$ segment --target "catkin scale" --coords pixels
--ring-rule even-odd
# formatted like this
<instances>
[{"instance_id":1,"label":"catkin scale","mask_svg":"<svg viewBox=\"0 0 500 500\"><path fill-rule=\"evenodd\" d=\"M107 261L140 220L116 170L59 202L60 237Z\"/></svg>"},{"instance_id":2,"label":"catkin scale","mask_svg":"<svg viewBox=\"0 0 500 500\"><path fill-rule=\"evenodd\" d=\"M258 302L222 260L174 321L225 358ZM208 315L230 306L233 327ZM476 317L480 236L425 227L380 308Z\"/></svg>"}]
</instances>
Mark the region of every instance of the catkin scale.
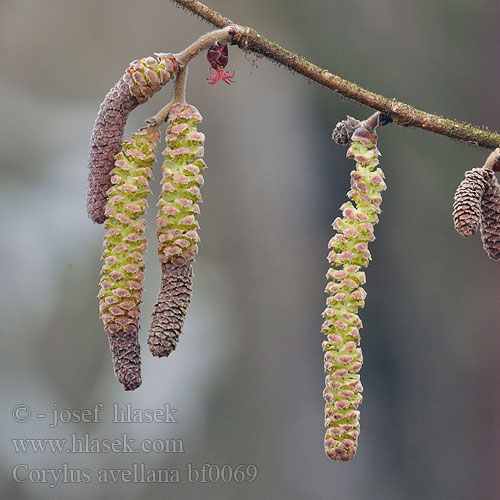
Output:
<instances>
[{"instance_id":1,"label":"catkin scale","mask_svg":"<svg viewBox=\"0 0 500 500\"><path fill-rule=\"evenodd\" d=\"M159 209L157 217L158 254L162 269L162 278L157 302L154 307L151 326L148 337L148 343L152 354L159 357L168 356L176 347L182 328L187 308L190 302L192 286L192 263L198 250L198 225L196 218L201 200L200 188L203 184L202 172L206 168L202 158L204 151L204 135L195 129L202 118L197 109L188 104L176 104L169 110L166 141L168 147L164 150L165 160L162 166L162 191L158 203Z\"/></svg>"},{"instance_id":2,"label":"catkin scale","mask_svg":"<svg viewBox=\"0 0 500 500\"><path fill-rule=\"evenodd\" d=\"M490 258L494 260L500 260L500 186L494 174L490 170L491 174L487 178L487 183L481 200L480 213L480 222L481 236L484 249Z\"/></svg>"},{"instance_id":3,"label":"catkin scale","mask_svg":"<svg viewBox=\"0 0 500 500\"><path fill-rule=\"evenodd\" d=\"M89 165L87 200L87 210L92 221L101 224L106 220L105 207L107 198L106 193L111 186L110 173L114 166L114 158L120 151L125 123L131 111L163 87L179 71L179 65L172 54L156 54L158 58L149 57L134 61L130 64L122 77L107 94L99 109L90 140Z\"/></svg>"},{"instance_id":4,"label":"catkin scale","mask_svg":"<svg viewBox=\"0 0 500 500\"><path fill-rule=\"evenodd\" d=\"M371 257L367 244L374 240L373 226L377 223L382 199L381 192L386 189L383 172L378 166L377 134L359 126L351 136L352 143L346 155L356 160L356 169L351 172L351 189L347 195L352 201L341 206L343 217L336 219L333 224L336 233L329 243L330 252L327 258L331 266L327 274L329 281L325 291L328 295L322 330L327 339L323 342L325 376L324 392L326 433L324 442L326 455L334 460L347 461L353 458L356 452L359 432L359 414L358 407L362 401L362 387L359 374L363 361L359 333L362 323L357 313L359 307L363 307L366 294L362 286L365 282L365 273L360 269L367 266Z\"/></svg>"},{"instance_id":5,"label":"catkin scale","mask_svg":"<svg viewBox=\"0 0 500 500\"><path fill-rule=\"evenodd\" d=\"M140 364L140 349L137 336L139 327L140 305L142 298L144 265L144 253L146 249L146 240L143 234L147 221L139 218L145 213L155 155L156 145L159 139L158 127L151 126L141 129L122 145L122 151L116 155L115 166L110 175L112 185L107 194L108 200L105 206L106 213L102 275L100 282L101 288L99 293L100 305L100 313L109 341L116 376L126 390L134 390L141 385Z\"/></svg>"},{"instance_id":6,"label":"catkin scale","mask_svg":"<svg viewBox=\"0 0 500 500\"><path fill-rule=\"evenodd\" d=\"M463 237L468 237L475 233L479 225L481 214L481 201L489 183L494 176L493 172L489 169L483 167L481 168L475 168L465 173L465 177L459 185L455 193L453 207L453 220L456 231Z\"/></svg>"}]
</instances>

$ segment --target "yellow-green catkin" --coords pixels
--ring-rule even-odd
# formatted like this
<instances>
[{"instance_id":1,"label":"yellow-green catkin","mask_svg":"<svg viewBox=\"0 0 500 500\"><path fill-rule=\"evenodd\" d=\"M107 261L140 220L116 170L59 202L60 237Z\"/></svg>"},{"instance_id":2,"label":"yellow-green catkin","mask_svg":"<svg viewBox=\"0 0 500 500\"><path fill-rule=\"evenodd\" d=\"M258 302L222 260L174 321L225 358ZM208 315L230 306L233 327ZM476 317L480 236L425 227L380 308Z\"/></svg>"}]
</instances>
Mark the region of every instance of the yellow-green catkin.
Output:
<instances>
[{"instance_id":1,"label":"yellow-green catkin","mask_svg":"<svg viewBox=\"0 0 500 500\"><path fill-rule=\"evenodd\" d=\"M203 160L205 135L196 129L202 118L196 107L187 104L176 104L169 111L165 154L165 160L162 166L163 178L157 218L158 253L162 269L162 279L157 302L154 308L148 342L152 355L160 357L168 356L176 347L182 328L187 308L190 302L192 286L192 263L198 250L198 224L196 217L200 210L198 204L201 200L200 189L204 182L202 175L205 165Z\"/></svg>"},{"instance_id":2,"label":"yellow-green catkin","mask_svg":"<svg viewBox=\"0 0 500 500\"><path fill-rule=\"evenodd\" d=\"M112 186L107 193L106 213L102 275L100 283L100 315L104 323L104 328L108 336L113 359L115 374L126 390L136 389L141 383L141 364L138 337L140 306L142 299L144 268L144 255L146 248L146 240L143 234L147 222L142 218L147 207L147 197L150 193L149 182L152 177L152 169L155 159L156 144L160 138L157 126L149 126L141 129L122 145L122 151L116 155L114 168L111 172L111 180Z\"/></svg>"},{"instance_id":3,"label":"yellow-green catkin","mask_svg":"<svg viewBox=\"0 0 500 500\"><path fill-rule=\"evenodd\" d=\"M341 206L343 217L335 220L333 224L336 233L329 243L330 252L328 258L331 267L326 275L329 281L325 291L328 295L322 331L327 337L323 343L325 371L326 375L324 392L326 433L324 442L326 455L334 460L347 461L353 458L357 449L359 430L359 414L358 407L362 401L362 387L359 374L363 361L359 333L362 323L357 310L363 306L366 293L362 287L365 282L365 273L360 269L367 266L371 257L367 244L374 239L374 225L378 222L381 200L381 192L386 189L383 172L378 166L377 134L361 126L355 130L347 156L356 161L356 169L351 172L351 189L347 195L352 201Z\"/></svg>"}]
</instances>

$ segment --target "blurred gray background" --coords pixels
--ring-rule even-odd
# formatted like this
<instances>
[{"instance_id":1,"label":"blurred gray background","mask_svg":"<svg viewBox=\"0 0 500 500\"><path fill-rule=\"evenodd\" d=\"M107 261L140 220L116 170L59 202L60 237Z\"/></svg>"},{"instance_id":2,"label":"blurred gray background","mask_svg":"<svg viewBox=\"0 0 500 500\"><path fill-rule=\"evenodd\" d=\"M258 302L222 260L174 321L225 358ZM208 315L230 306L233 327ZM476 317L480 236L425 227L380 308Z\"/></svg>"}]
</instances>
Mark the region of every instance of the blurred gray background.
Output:
<instances>
[{"instance_id":1,"label":"blurred gray background","mask_svg":"<svg viewBox=\"0 0 500 500\"><path fill-rule=\"evenodd\" d=\"M488 152L421 131L390 126L378 132L387 185L367 276L362 345L365 361L361 374L365 389L358 454L350 464L335 463L324 457L322 333L327 244L334 231L330 226L345 198L352 163L330 138L331 128L348 113L363 119L370 111L264 60L231 48L228 69L237 71L233 86L206 84L208 64L201 56L190 67L187 98L203 114L207 165L203 195L200 253L194 268L194 294L179 347L170 359L151 358L145 340L159 283L154 222L160 175L156 170L148 218L149 247L142 314L143 386L128 394L115 379L97 302L103 229L91 223L85 212L88 142L99 103L131 60L163 51L178 52L211 27L164 0L124 1L3 0L0 4L0 203L2 222L0 314L2 318L0 361L3 390L1 401L1 497L7 499L164 499L417 499L430 498L500 498L500 264L488 260L477 235L465 241L452 230L451 208L454 191L466 170L482 164ZM497 0L436 2L432 0L266 1L207 0L207 4L328 69L377 92L453 118L499 129L500 11ZM16 453L11 439L68 438L87 434L93 438L182 439L184 453ZM137 462L149 469L179 469L180 483L97 482L98 469L130 469ZM259 472L253 483L188 482L187 463L198 469L205 463L221 467L254 464ZM112 404L142 409L176 407L178 423L112 423ZM63 423L49 428L52 409L90 410L98 403L104 404L99 423ZM171 85L133 113L126 128L129 135L170 99ZM90 469L90 483L43 483L41 470L60 469ZM11 412L18 403L30 406L32 414L27 423L16 422ZM23 463L25 472L35 470L26 482L13 481L12 470Z\"/></svg>"}]
</instances>

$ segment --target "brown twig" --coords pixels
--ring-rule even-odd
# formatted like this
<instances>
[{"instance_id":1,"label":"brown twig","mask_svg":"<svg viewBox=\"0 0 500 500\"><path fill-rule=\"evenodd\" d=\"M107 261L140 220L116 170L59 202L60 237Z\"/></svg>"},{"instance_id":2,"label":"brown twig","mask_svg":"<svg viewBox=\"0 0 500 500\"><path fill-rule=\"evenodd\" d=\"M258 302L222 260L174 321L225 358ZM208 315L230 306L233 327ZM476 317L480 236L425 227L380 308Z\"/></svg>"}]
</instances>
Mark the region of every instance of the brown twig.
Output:
<instances>
[{"instance_id":1,"label":"brown twig","mask_svg":"<svg viewBox=\"0 0 500 500\"><path fill-rule=\"evenodd\" d=\"M234 26L228 25L222 29L213 31L212 31L202 36L181 52L174 55L180 66L185 66L198 54L203 50L208 48L216 42L223 43L231 42L235 39L238 29Z\"/></svg>"},{"instance_id":2,"label":"brown twig","mask_svg":"<svg viewBox=\"0 0 500 500\"><path fill-rule=\"evenodd\" d=\"M248 27L242 28L238 27L238 32L234 39L242 50L258 53L269 59L285 66L313 81L359 103L390 116L397 125L408 127L415 127L474 145L492 149L500 146L500 134L465 123L458 122L444 117L419 110L395 99L391 99L367 90L312 63L303 57L289 51L260 35L257 31ZM219 28L237 24L197 0L171 0L176 4L192 12L213 25Z\"/></svg>"},{"instance_id":3,"label":"brown twig","mask_svg":"<svg viewBox=\"0 0 500 500\"><path fill-rule=\"evenodd\" d=\"M216 42L222 43L231 42L239 35L239 31L242 27L230 26L225 28L209 32L199 38L180 53L173 55L180 68L176 77L174 93L171 101L153 116L147 119L146 122L149 125L156 125L162 123L166 120L171 107L175 104L185 103L185 91L188 63L202 51L208 48Z\"/></svg>"}]
</instances>

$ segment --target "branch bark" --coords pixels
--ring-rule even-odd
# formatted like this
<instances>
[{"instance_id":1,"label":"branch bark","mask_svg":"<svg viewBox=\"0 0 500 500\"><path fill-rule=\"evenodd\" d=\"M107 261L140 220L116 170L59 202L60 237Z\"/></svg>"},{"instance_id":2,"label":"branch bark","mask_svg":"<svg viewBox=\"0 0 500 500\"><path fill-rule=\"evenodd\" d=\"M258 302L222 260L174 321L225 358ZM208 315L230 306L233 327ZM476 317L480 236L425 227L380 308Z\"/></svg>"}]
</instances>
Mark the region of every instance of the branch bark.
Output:
<instances>
[{"instance_id":1,"label":"branch bark","mask_svg":"<svg viewBox=\"0 0 500 500\"><path fill-rule=\"evenodd\" d=\"M424 130L485 148L494 149L500 146L500 134L489 130L422 111L405 103L379 95L334 74L312 63L303 57L287 50L274 42L264 37L252 28L246 27L242 28L238 27L237 45L243 50L257 53L302 75L309 79L346 97L356 101L372 109L388 115L400 126L420 128ZM210 8L197 0L172 0L175 4L192 12L218 28L223 28L236 23Z\"/></svg>"}]
</instances>

